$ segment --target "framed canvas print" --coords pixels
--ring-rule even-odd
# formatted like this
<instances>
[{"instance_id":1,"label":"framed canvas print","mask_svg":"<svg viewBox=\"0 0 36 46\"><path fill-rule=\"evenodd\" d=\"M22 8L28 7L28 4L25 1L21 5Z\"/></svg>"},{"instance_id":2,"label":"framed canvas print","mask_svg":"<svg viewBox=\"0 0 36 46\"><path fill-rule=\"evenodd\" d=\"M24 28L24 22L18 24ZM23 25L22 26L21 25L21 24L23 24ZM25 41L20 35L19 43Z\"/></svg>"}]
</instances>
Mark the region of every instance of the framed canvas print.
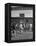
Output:
<instances>
[{"instance_id":1,"label":"framed canvas print","mask_svg":"<svg viewBox=\"0 0 36 46\"><path fill-rule=\"evenodd\" d=\"M11 43L14 42L26 42L35 41L35 5L33 4L22 4L12 3L8 3L6 4L5 5L5 42Z\"/></svg>"}]
</instances>

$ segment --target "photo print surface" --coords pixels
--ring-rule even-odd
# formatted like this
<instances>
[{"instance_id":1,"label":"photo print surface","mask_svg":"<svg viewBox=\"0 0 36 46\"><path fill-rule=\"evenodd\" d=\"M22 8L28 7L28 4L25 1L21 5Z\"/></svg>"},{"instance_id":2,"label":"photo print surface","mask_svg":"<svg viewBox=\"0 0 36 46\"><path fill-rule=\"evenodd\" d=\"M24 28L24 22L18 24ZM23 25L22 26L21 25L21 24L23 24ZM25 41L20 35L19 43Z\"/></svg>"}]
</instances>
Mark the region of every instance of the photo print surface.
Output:
<instances>
[{"instance_id":1,"label":"photo print surface","mask_svg":"<svg viewBox=\"0 0 36 46\"><path fill-rule=\"evenodd\" d=\"M11 40L22 40L25 39L23 40L33 39L33 9L30 7L17 6L11 6Z\"/></svg>"}]
</instances>

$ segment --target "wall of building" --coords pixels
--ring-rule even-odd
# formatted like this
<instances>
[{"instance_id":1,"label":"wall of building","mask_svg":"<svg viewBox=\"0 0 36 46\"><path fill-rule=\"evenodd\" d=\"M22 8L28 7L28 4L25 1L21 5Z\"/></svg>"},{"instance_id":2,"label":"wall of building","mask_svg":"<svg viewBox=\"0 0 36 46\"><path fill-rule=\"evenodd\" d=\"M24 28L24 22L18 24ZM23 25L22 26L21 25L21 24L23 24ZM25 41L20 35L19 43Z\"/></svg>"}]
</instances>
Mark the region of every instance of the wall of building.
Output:
<instances>
[{"instance_id":1,"label":"wall of building","mask_svg":"<svg viewBox=\"0 0 36 46\"><path fill-rule=\"evenodd\" d=\"M11 12L11 17L19 17L20 14L24 14L26 18L27 17L33 17L33 11L31 10L14 10L12 11Z\"/></svg>"}]
</instances>

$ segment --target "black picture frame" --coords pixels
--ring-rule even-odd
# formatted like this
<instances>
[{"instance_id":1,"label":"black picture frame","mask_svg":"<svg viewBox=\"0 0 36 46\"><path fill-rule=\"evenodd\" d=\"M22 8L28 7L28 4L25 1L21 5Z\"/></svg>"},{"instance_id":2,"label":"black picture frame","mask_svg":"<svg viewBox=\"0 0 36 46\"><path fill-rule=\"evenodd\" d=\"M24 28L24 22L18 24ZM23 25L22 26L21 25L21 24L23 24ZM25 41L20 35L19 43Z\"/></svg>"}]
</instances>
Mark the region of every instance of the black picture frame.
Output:
<instances>
[{"instance_id":1,"label":"black picture frame","mask_svg":"<svg viewBox=\"0 0 36 46\"><path fill-rule=\"evenodd\" d=\"M5 6L5 42L9 43L18 42L28 42L35 41L35 5L33 4L26 4L14 3L6 3ZM16 41L12 40L12 42L10 39L11 35L10 37L11 31L10 33L11 28L10 30L11 26L10 28L11 19L10 21L11 17L11 6L21 6L28 7L32 7L33 9L33 39L27 40L14 40Z\"/></svg>"}]
</instances>

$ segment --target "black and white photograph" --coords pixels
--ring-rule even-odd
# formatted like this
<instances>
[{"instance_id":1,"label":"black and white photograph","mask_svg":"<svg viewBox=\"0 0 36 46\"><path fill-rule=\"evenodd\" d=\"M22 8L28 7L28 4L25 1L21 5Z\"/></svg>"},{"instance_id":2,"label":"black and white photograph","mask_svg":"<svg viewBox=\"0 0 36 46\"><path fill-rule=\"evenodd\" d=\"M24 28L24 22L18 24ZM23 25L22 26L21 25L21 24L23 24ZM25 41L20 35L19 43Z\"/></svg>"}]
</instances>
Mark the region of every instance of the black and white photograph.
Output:
<instances>
[{"instance_id":1,"label":"black and white photograph","mask_svg":"<svg viewBox=\"0 0 36 46\"><path fill-rule=\"evenodd\" d=\"M5 23L6 25L5 25L5 41L7 41L7 42L24 42L27 41L28 42L28 41L35 41L35 21L34 20L35 19L35 16L34 16L35 15L35 12L34 11L35 11L35 7L34 7L35 5L32 5L32 4L30 5L30 4L13 4L13 3L11 4L10 3L5 4ZM7 19L6 18L7 18ZM7 21L6 21L7 20ZM7 27L7 28L6 27ZM7 30L7 31L6 31Z\"/></svg>"},{"instance_id":2,"label":"black and white photograph","mask_svg":"<svg viewBox=\"0 0 36 46\"><path fill-rule=\"evenodd\" d=\"M11 11L11 40L20 40L25 39L23 40L29 39L33 39L33 9L29 7L27 8L28 7L16 6L11 6L12 10Z\"/></svg>"}]
</instances>

